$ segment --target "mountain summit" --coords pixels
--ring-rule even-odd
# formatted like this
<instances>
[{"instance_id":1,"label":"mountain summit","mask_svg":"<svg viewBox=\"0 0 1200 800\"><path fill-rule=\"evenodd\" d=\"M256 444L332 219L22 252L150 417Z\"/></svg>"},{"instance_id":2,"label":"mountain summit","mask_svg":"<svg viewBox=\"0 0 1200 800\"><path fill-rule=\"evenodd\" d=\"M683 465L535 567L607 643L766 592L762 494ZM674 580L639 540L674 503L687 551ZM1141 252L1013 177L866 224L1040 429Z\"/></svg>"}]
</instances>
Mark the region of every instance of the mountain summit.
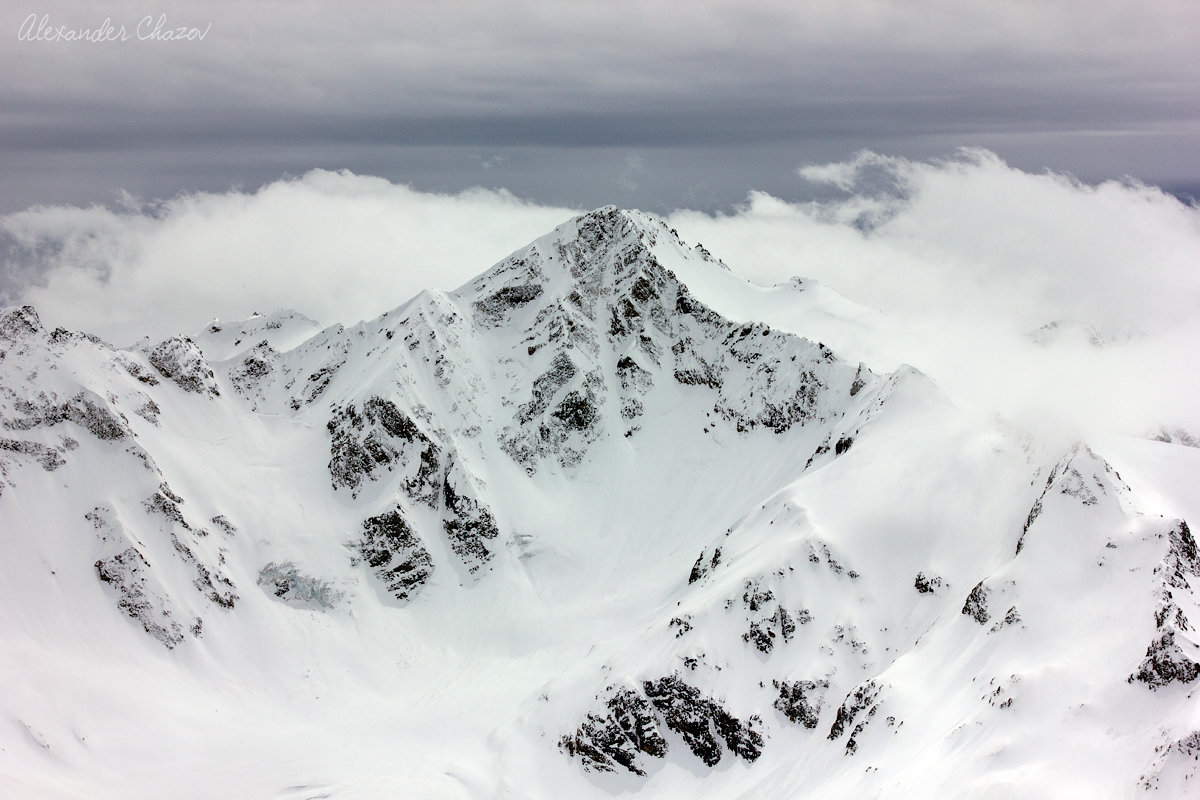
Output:
<instances>
[{"instance_id":1,"label":"mountain summit","mask_svg":"<svg viewBox=\"0 0 1200 800\"><path fill-rule=\"evenodd\" d=\"M606 797L618 791L657 797L1036 796L1184 791L1196 774L1200 555L1186 521L1162 513L1162 491L1182 473L1200 477L1193 449L1166 442L1063 443L979 421L915 368L877 372L805 337L716 309L753 310L764 294L650 215L606 207L566 222L452 293L426 292L375 320L324 329L296 312L278 312L121 350L85 334L46 330L32 307L0 311L0 579L5 695L0 775L7 797L250 796ZM843 316L848 302L825 294L800 302ZM1134 466L1136 481L1123 479L1110 459Z\"/></svg>"}]
</instances>

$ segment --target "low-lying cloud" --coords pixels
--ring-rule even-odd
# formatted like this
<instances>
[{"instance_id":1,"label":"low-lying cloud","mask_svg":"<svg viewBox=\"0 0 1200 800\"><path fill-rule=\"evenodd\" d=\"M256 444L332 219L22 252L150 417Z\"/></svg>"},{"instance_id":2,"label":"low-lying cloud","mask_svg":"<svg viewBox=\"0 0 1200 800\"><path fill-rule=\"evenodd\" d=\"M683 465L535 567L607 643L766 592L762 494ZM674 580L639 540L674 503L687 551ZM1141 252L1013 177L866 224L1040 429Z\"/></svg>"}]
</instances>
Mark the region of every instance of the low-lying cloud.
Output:
<instances>
[{"instance_id":1,"label":"low-lying cloud","mask_svg":"<svg viewBox=\"0 0 1200 800\"><path fill-rule=\"evenodd\" d=\"M801 178L842 189L845 198L804 204L787 204L757 193L735 214L713 217L682 212L674 217L753 280L772 283L794 273L816 278L854 299L890 313L999 317L1030 329L1052 321L1078 321L1094 326L1110 339L1176 323L1196 313L1200 296L1200 213L1156 188L1118 180L1090 187L1058 173L1031 174L1009 167L991 152L972 150L943 161L927 163L863 153L850 162L800 168Z\"/></svg>"},{"instance_id":2,"label":"low-lying cloud","mask_svg":"<svg viewBox=\"0 0 1200 800\"><path fill-rule=\"evenodd\" d=\"M472 190L452 195L424 193L378 178L316 170L298 178L277 181L254 192L194 193L147 205L130 198L123 208L36 207L0 218L0 234L8 254L8 301L33 303L48 323L92 332L117 343L198 330L212 318L241 319L256 311L293 308L324 322L354 322L386 312L426 288L453 289L578 211L526 203L504 191Z\"/></svg>"},{"instance_id":3,"label":"low-lying cloud","mask_svg":"<svg viewBox=\"0 0 1200 800\"><path fill-rule=\"evenodd\" d=\"M667 220L688 240L701 242L740 275L766 286L800 275L818 280L852 300L882 312L887 327L857 338L821 332L830 344L885 370L907 361L932 375L960 402L1009 417L1054 417L1082 430L1142 432L1166 423L1200 430L1200 372L1195 343L1200 340L1200 210L1132 180L1086 186L1062 174L1026 174L985 151L964 151L949 159L925 163L864 152L849 162L802 167L799 179L841 192L834 200L794 204L757 192L733 213L674 212ZM48 324L95 332L116 343L197 330L209 321L290 306L330 324L369 318L398 305L423 288L452 289L578 211L527 203L503 191L473 190L452 195L424 193L374 177L316 171L267 185L256 192L196 193L148 204L131 199L121 208L36 207L0 218L6 301L34 303Z\"/></svg>"},{"instance_id":4,"label":"low-lying cloud","mask_svg":"<svg viewBox=\"0 0 1200 800\"><path fill-rule=\"evenodd\" d=\"M867 351L889 368L901 360L919 366L969 403L1010 415L1054 415L1086 430L1142 430L1162 424L1200 425L1200 362L1194 342L1200 341L1200 211L1155 188L1130 181L1111 181L1091 187L1059 173L1030 174L1010 167L989 151L971 150L938 162L917 162L864 152L849 162L801 167L801 178L842 190L842 199L793 205L756 193L736 213L716 216L679 211L671 220L682 233L701 240L736 271L759 283L772 283L794 274L815 278L849 298L885 313L895 342L873 342Z\"/></svg>"}]
</instances>

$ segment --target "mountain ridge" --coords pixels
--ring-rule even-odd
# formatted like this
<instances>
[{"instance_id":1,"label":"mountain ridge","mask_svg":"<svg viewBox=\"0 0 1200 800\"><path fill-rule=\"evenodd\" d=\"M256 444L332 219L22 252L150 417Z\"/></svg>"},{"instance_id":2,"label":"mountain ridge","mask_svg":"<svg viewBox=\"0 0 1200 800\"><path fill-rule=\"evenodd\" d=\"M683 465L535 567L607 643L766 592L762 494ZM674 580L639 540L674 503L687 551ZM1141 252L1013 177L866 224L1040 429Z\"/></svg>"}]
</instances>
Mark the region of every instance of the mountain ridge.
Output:
<instances>
[{"instance_id":1,"label":"mountain ridge","mask_svg":"<svg viewBox=\"0 0 1200 800\"><path fill-rule=\"evenodd\" d=\"M911 366L884 373L839 359L826 345L763 324L726 318L702 301L688 283L727 293L726 306L750 308L761 294L650 216L605 207L565 223L453 292L425 292L373 321L327 327L285 311L121 350L83 334L45 330L31 307L0 311L0 489L8 676L16 685L3 742L31 758L14 779L31 794L73 796L71 773L103 795L108 760L130 767L149 796L154 782L123 741L186 765L186 739L155 711L156 702L187 709L176 683L234 718L239 704L258 709L282 748L312 753L338 793L369 796L402 779L427 795L601 796L632 789L653 796L905 796L930 789L981 798L1002 791L1049 796L1049 787L1180 786L1191 777L1192 691L1199 672L1196 545L1186 522L1152 514L1104 457L1082 442L1066 448L981 424ZM263 794L312 779L257 738L259 727L207 718L200 728L264 756L217 779L227 792L254 786ZM369 765L340 747L322 755L283 731L330 721L350 707L363 719L338 725L355 748L393 750ZM106 721L88 696L119 702L132 675L145 681L149 698ZM1103 761L1053 746L1066 736L1103 748L1134 741L1130 756ZM112 662L89 677L65 666L87 657ZM1023 772L992 769L1000 753Z\"/></svg>"}]
</instances>

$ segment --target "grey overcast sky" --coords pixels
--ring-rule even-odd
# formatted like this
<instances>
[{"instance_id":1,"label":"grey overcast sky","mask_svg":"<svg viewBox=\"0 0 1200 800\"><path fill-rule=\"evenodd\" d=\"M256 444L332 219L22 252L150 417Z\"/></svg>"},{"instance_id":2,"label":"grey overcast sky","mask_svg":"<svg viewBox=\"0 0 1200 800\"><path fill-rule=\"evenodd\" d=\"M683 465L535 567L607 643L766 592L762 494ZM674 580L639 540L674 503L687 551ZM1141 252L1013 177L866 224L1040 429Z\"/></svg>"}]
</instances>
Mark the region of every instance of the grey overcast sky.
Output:
<instances>
[{"instance_id":1,"label":"grey overcast sky","mask_svg":"<svg viewBox=\"0 0 1200 800\"><path fill-rule=\"evenodd\" d=\"M807 190L795 168L845 158L861 148L920 159L952 153L959 146L987 147L1022 170L1065 170L1089 182L1128 175L1175 190L1196 193L1200 176L1200 4L1194 0L814 0L717 2L644 0L361 2L93 2L5 2L0 30L0 214L40 203L114 202L123 190L146 200L192 190L247 189L316 167L376 175L429 191L501 186L532 200L584 208L610 202L663 212L682 207L713 210L741 202L752 188L795 200ZM203 38L164 42L161 35L181 28L203 31ZM70 40L107 22L111 41Z\"/></svg>"}]
</instances>

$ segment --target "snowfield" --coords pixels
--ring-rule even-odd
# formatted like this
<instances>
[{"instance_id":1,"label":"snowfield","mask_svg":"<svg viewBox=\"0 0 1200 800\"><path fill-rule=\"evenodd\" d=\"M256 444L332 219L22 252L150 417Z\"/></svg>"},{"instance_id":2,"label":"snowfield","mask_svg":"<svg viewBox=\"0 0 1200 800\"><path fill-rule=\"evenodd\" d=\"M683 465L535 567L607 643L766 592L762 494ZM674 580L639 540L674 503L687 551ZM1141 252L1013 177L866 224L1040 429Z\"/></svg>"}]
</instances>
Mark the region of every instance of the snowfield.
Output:
<instances>
[{"instance_id":1,"label":"snowfield","mask_svg":"<svg viewBox=\"0 0 1200 800\"><path fill-rule=\"evenodd\" d=\"M86 334L44 329L33 307L0 311L0 794L12 798L547 798L612 796L747 798L1122 798L1200 795L1200 606L1200 554L1188 523L1200 519L1200 448L1114 433L1091 442L1049 426L1032 430L963 405L918 369L869 362L890 321L810 281L755 287L648 215L606 207L563 224L452 293L426 292L373 321L329 328L286 310L122 350Z\"/></svg>"}]
</instances>

